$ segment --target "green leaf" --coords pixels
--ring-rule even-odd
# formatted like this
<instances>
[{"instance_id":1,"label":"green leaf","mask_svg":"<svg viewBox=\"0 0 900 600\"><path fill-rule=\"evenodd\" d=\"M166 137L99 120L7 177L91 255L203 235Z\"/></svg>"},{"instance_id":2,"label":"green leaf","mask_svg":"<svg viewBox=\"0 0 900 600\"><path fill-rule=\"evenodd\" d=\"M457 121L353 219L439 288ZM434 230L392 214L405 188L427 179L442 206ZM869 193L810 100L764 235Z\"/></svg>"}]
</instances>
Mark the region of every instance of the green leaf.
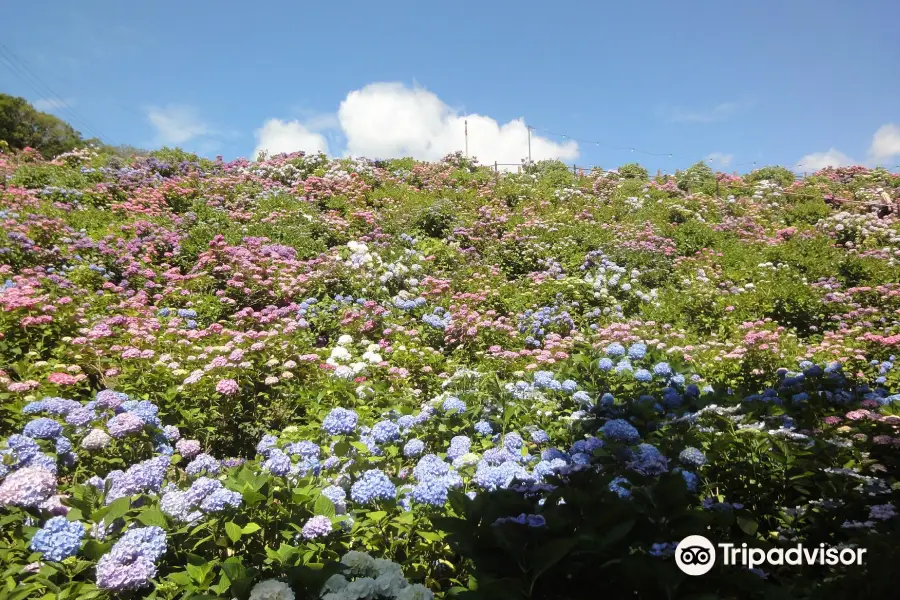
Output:
<instances>
[{"instance_id":1,"label":"green leaf","mask_svg":"<svg viewBox=\"0 0 900 600\"><path fill-rule=\"evenodd\" d=\"M247 571L240 558L233 555L224 561L221 566L222 570L231 582L237 582L245 579L247 575Z\"/></svg>"},{"instance_id":2,"label":"green leaf","mask_svg":"<svg viewBox=\"0 0 900 600\"><path fill-rule=\"evenodd\" d=\"M758 529L758 525L756 521L752 519L742 516L738 516L736 519L737 523L741 530L748 535L754 536Z\"/></svg>"},{"instance_id":3,"label":"green leaf","mask_svg":"<svg viewBox=\"0 0 900 600\"><path fill-rule=\"evenodd\" d=\"M369 450L367 445L361 442L355 441L354 442L350 442L351 447L352 446L360 452L363 453L369 453Z\"/></svg>"},{"instance_id":4,"label":"green leaf","mask_svg":"<svg viewBox=\"0 0 900 600\"><path fill-rule=\"evenodd\" d=\"M334 503L329 498L324 495L319 495L315 502L313 510L314 514L326 516L330 518L336 516L336 511Z\"/></svg>"},{"instance_id":5,"label":"green leaf","mask_svg":"<svg viewBox=\"0 0 900 600\"><path fill-rule=\"evenodd\" d=\"M101 557L110 549L111 545L110 543L102 543L96 540L88 540L84 545L80 553L82 556L95 561Z\"/></svg>"},{"instance_id":6,"label":"green leaf","mask_svg":"<svg viewBox=\"0 0 900 600\"><path fill-rule=\"evenodd\" d=\"M110 524L117 519L122 517L131 509L131 501L130 497L123 497L112 501L104 510L98 511L102 514L102 519L108 524ZM93 517L98 520L101 518L101 514L98 514Z\"/></svg>"},{"instance_id":7,"label":"green leaf","mask_svg":"<svg viewBox=\"0 0 900 600\"><path fill-rule=\"evenodd\" d=\"M533 563L532 567L534 572L531 581L534 582L545 572L561 560L573 550L578 542L578 538L561 538L552 540L537 547L533 555Z\"/></svg>"},{"instance_id":8,"label":"green leaf","mask_svg":"<svg viewBox=\"0 0 900 600\"><path fill-rule=\"evenodd\" d=\"M366 513L366 517L371 519L375 521L378 521L385 517L388 514L384 511L375 511Z\"/></svg>"},{"instance_id":9,"label":"green leaf","mask_svg":"<svg viewBox=\"0 0 900 600\"><path fill-rule=\"evenodd\" d=\"M191 585L192 581L191 577L186 572L182 571L169 574L166 579L175 583L183 588Z\"/></svg>"},{"instance_id":10,"label":"green leaf","mask_svg":"<svg viewBox=\"0 0 900 600\"><path fill-rule=\"evenodd\" d=\"M251 522L244 526L241 530L243 534L251 534L261 529L260 525L254 522Z\"/></svg>"},{"instance_id":11,"label":"green leaf","mask_svg":"<svg viewBox=\"0 0 900 600\"><path fill-rule=\"evenodd\" d=\"M242 534L242 528L238 525L233 522L229 522L225 523L225 529L226 533L232 542L237 542L240 538Z\"/></svg>"},{"instance_id":12,"label":"green leaf","mask_svg":"<svg viewBox=\"0 0 900 600\"><path fill-rule=\"evenodd\" d=\"M339 441L335 446L333 452L335 456L343 457L349 452L350 446L348 442L344 441Z\"/></svg>"},{"instance_id":13,"label":"green leaf","mask_svg":"<svg viewBox=\"0 0 900 600\"><path fill-rule=\"evenodd\" d=\"M167 527L167 521L165 515L157 508L151 508L141 512L136 519L146 526L158 526L164 529Z\"/></svg>"},{"instance_id":14,"label":"green leaf","mask_svg":"<svg viewBox=\"0 0 900 600\"><path fill-rule=\"evenodd\" d=\"M424 539L431 542L438 542L442 540L443 536L437 533L429 531L417 531L416 533Z\"/></svg>"}]
</instances>

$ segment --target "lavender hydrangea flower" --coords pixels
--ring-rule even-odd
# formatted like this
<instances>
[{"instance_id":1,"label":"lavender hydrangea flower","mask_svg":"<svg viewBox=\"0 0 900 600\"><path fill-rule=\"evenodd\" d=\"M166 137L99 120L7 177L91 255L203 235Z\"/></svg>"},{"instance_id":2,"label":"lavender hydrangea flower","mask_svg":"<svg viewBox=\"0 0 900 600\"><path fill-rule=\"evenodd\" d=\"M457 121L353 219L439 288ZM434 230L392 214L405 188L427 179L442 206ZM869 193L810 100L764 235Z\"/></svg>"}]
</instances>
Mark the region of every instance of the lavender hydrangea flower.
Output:
<instances>
[{"instance_id":1,"label":"lavender hydrangea flower","mask_svg":"<svg viewBox=\"0 0 900 600\"><path fill-rule=\"evenodd\" d=\"M107 504L119 498L144 493L157 492L161 489L170 460L168 456L161 456L152 458L129 467L127 471L113 471L107 477L107 481L111 484L106 497Z\"/></svg>"},{"instance_id":2,"label":"lavender hydrangea flower","mask_svg":"<svg viewBox=\"0 0 900 600\"><path fill-rule=\"evenodd\" d=\"M130 412L123 412L111 418L107 423L107 428L110 434L114 438L119 439L131 434L137 433L143 430L145 423L140 417Z\"/></svg>"},{"instance_id":3,"label":"lavender hydrangea flower","mask_svg":"<svg viewBox=\"0 0 900 600\"><path fill-rule=\"evenodd\" d=\"M285 476L291 471L291 458L278 449L272 449L268 459L263 463L262 468L277 476Z\"/></svg>"},{"instance_id":4,"label":"lavender hydrangea flower","mask_svg":"<svg viewBox=\"0 0 900 600\"><path fill-rule=\"evenodd\" d=\"M62 434L62 427L56 420L43 417L31 421L24 426L22 435L35 439L54 439Z\"/></svg>"},{"instance_id":5,"label":"lavender hydrangea flower","mask_svg":"<svg viewBox=\"0 0 900 600\"><path fill-rule=\"evenodd\" d=\"M188 460L192 459L201 453L202 449L200 442L196 440L181 439L176 442L175 447L178 453L184 458Z\"/></svg>"},{"instance_id":6,"label":"lavender hydrangea flower","mask_svg":"<svg viewBox=\"0 0 900 600\"><path fill-rule=\"evenodd\" d=\"M324 420L321 428L327 433L331 435L350 434L355 430L358 422L358 416L356 412L351 410L338 407L331 410Z\"/></svg>"},{"instance_id":7,"label":"lavender hydrangea flower","mask_svg":"<svg viewBox=\"0 0 900 600\"><path fill-rule=\"evenodd\" d=\"M212 474L218 474L221 467L220 462L212 456L205 453L201 453L194 458L185 468L185 472L191 476L195 476L205 472Z\"/></svg>"},{"instance_id":8,"label":"lavender hydrangea flower","mask_svg":"<svg viewBox=\"0 0 900 600\"><path fill-rule=\"evenodd\" d=\"M386 475L381 471L377 469L369 469L351 486L351 497L354 501L364 505L372 503L379 500L390 500L396 498L396 489L394 485Z\"/></svg>"},{"instance_id":9,"label":"lavender hydrangea flower","mask_svg":"<svg viewBox=\"0 0 900 600\"><path fill-rule=\"evenodd\" d=\"M175 426L171 425L166 425L163 429L163 434L168 441L174 443L180 440L181 436L179 429Z\"/></svg>"},{"instance_id":10,"label":"lavender hydrangea flower","mask_svg":"<svg viewBox=\"0 0 900 600\"><path fill-rule=\"evenodd\" d=\"M39 467L28 466L15 471L6 476L0 485L0 505L12 505L27 508L38 507L56 492L57 484L55 475L49 470Z\"/></svg>"},{"instance_id":11,"label":"lavender hydrangea flower","mask_svg":"<svg viewBox=\"0 0 900 600\"><path fill-rule=\"evenodd\" d=\"M132 590L139 589L148 585L157 572L156 562L166 551L167 540L164 530L159 527L134 528L128 531L117 541L109 552L99 559L96 569L96 580L98 588L116 591Z\"/></svg>"},{"instance_id":12,"label":"lavender hydrangea flower","mask_svg":"<svg viewBox=\"0 0 900 600\"><path fill-rule=\"evenodd\" d=\"M319 515L321 516L315 516L308 520L302 527L301 534L303 538L309 540L327 536L332 530L332 525L331 521L328 517Z\"/></svg>"},{"instance_id":13,"label":"lavender hydrangea flower","mask_svg":"<svg viewBox=\"0 0 900 600\"><path fill-rule=\"evenodd\" d=\"M66 423L78 427L85 427L98 418L94 411L84 408L79 407L70 411L65 418Z\"/></svg>"},{"instance_id":14,"label":"lavender hydrangea flower","mask_svg":"<svg viewBox=\"0 0 900 600\"><path fill-rule=\"evenodd\" d=\"M36 532L30 543L30 547L33 551L41 552L43 560L58 562L77 554L86 531L84 525L77 521L69 521L63 516L57 516L48 520L42 528Z\"/></svg>"},{"instance_id":15,"label":"lavender hydrangea flower","mask_svg":"<svg viewBox=\"0 0 900 600\"><path fill-rule=\"evenodd\" d=\"M116 409L123 403L128 400L128 396L123 393L110 390L103 390L98 392L95 398L97 408Z\"/></svg>"}]
</instances>

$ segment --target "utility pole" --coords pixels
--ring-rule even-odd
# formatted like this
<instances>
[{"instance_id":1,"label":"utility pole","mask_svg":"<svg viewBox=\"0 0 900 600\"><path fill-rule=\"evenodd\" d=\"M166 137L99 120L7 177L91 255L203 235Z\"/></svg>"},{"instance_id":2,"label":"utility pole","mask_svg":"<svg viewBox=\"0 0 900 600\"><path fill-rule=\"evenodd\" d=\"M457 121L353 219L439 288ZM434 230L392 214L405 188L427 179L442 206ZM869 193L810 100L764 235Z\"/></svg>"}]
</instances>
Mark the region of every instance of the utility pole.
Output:
<instances>
[{"instance_id":1,"label":"utility pole","mask_svg":"<svg viewBox=\"0 0 900 600\"><path fill-rule=\"evenodd\" d=\"M532 161L531 150L531 126L526 126L528 135L528 157L529 165Z\"/></svg>"},{"instance_id":2,"label":"utility pole","mask_svg":"<svg viewBox=\"0 0 900 600\"><path fill-rule=\"evenodd\" d=\"M467 124L467 120L464 121L465 133L465 154L467 158L468 156L468 143Z\"/></svg>"}]
</instances>

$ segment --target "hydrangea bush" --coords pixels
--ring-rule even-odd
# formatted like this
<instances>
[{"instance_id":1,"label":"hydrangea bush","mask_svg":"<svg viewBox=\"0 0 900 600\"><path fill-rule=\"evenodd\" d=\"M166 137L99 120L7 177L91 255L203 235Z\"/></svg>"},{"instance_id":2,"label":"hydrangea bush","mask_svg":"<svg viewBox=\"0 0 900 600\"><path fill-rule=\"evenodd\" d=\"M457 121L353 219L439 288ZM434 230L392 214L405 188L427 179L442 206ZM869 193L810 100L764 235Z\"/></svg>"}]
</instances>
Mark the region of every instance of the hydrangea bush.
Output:
<instances>
[{"instance_id":1,"label":"hydrangea bush","mask_svg":"<svg viewBox=\"0 0 900 600\"><path fill-rule=\"evenodd\" d=\"M51 597L78 599L134 597L273 599L578 598L599 587L608 598L802 598L891 597L891 565L900 557L897 507L900 425L898 223L883 201L900 196L900 177L878 169L825 169L802 181L770 169L741 178L694 169L674 177L647 177L635 168L576 175L554 161L499 175L458 154L439 162L342 160L295 154L224 163L170 150L126 161L86 150L48 162L30 153L0 156L0 424L0 600ZM704 577L687 577L674 566L674 547L688 534L765 547L824 544L868 549L864 566L744 569L719 565Z\"/></svg>"}]
</instances>

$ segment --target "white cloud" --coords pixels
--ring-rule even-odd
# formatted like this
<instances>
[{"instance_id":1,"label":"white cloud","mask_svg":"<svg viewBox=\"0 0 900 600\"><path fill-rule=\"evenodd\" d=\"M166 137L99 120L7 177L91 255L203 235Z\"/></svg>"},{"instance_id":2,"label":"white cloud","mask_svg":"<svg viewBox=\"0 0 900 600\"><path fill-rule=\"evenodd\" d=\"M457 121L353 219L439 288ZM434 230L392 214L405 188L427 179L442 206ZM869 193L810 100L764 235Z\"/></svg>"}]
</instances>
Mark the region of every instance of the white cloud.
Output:
<instances>
[{"instance_id":1,"label":"white cloud","mask_svg":"<svg viewBox=\"0 0 900 600\"><path fill-rule=\"evenodd\" d=\"M253 157L266 148L271 154L301 150L309 152L329 152L328 140L322 132L339 130L346 139L345 155L377 159L386 158L411 157L422 160L437 160L466 147L465 122L468 121L468 152L483 164L501 163L520 164L528 155L528 134L524 121L520 118L501 125L490 117L474 114L466 115L446 104L433 93L419 87L408 87L401 83L371 83L349 93L341 103L336 114L306 114L304 120L285 121L271 118L256 133L258 142ZM575 159L578 155L578 144L572 141L560 144L532 133L531 142L532 160L553 159Z\"/></svg>"},{"instance_id":2,"label":"white cloud","mask_svg":"<svg viewBox=\"0 0 900 600\"><path fill-rule=\"evenodd\" d=\"M709 154L706 158L707 161L714 162L719 164L723 166L728 166L731 162L733 158L733 154L727 154L716 152L714 152Z\"/></svg>"},{"instance_id":3,"label":"white cloud","mask_svg":"<svg viewBox=\"0 0 900 600\"><path fill-rule=\"evenodd\" d=\"M285 121L274 118L267 120L260 129L256 130L257 145L253 152L253 158L257 157L261 151L267 151L269 155L299 151L303 151L309 154L314 154L320 152L329 153L328 140L318 130L332 128L338 123L333 116L325 116L313 117L304 124L297 120Z\"/></svg>"},{"instance_id":4,"label":"white cloud","mask_svg":"<svg viewBox=\"0 0 900 600\"><path fill-rule=\"evenodd\" d=\"M798 162L796 169L800 171L815 171L829 166L838 167L852 166L856 164L856 161L832 147L829 151L809 154L802 157Z\"/></svg>"},{"instance_id":5,"label":"white cloud","mask_svg":"<svg viewBox=\"0 0 900 600\"><path fill-rule=\"evenodd\" d=\"M36 110L43 112L47 112L73 106L75 103L75 98L57 99L52 99L42 98L33 102L32 104Z\"/></svg>"},{"instance_id":6,"label":"white cloud","mask_svg":"<svg viewBox=\"0 0 900 600\"><path fill-rule=\"evenodd\" d=\"M147 108L147 118L156 130L154 144L162 146L179 146L196 139L216 135L216 131L201 117L196 109L190 106L170 104L164 107L156 107L152 106Z\"/></svg>"},{"instance_id":7,"label":"white cloud","mask_svg":"<svg viewBox=\"0 0 900 600\"><path fill-rule=\"evenodd\" d=\"M896 156L900 156L900 127L894 124L886 124L879 128L874 135L868 152L869 160L874 163L878 163Z\"/></svg>"},{"instance_id":8,"label":"white cloud","mask_svg":"<svg viewBox=\"0 0 900 600\"><path fill-rule=\"evenodd\" d=\"M419 87L409 88L400 83L382 83L371 83L361 89L349 93L339 106L338 115L340 126L347 139L346 154L371 158L410 157L423 160L437 160L448 154L465 148L465 121L468 121L468 155L477 157L483 165L495 162L520 164L528 155L528 134L524 121L518 118L502 125L490 117L474 114L464 115L448 106L433 93ZM531 142L532 160L577 158L579 152L577 143L570 141L560 144L532 133Z\"/></svg>"},{"instance_id":9,"label":"white cloud","mask_svg":"<svg viewBox=\"0 0 900 600\"><path fill-rule=\"evenodd\" d=\"M704 110L694 110L677 107L672 108L668 110L668 118L674 122L701 123L709 123L723 121L739 112L748 106L749 104L731 101L718 104L710 109Z\"/></svg>"}]
</instances>

